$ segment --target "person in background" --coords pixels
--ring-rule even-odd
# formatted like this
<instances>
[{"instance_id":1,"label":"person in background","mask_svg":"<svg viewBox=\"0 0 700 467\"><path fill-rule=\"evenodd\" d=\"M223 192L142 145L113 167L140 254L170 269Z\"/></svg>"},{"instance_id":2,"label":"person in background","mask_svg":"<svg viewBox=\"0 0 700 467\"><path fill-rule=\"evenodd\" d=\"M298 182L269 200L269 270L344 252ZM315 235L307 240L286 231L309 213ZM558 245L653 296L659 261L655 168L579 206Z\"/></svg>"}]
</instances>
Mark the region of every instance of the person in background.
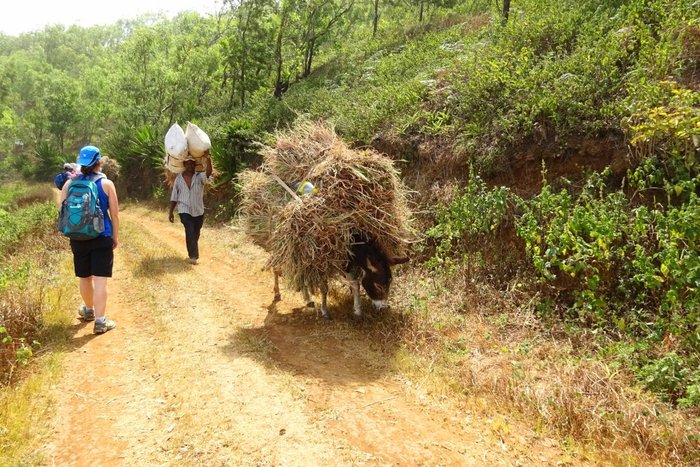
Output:
<instances>
[{"instance_id":1,"label":"person in background","mask_svg":"<svg viewBox=\"0 0 700 467\"><path fill-rule=\"evenodd\" d=\"M181 222L185 229L186 245L188 256L187 261L191 264L197 264L199 257L199 251L198 242L204 218L204 208L203 197L205 184L209 183L213 168L209 151L202 156L202 162L205 166L205 172L195 172L196 164L195 158L188 154L184 161L185 170L177 176L174 182L170 200L169 221L174 223L174 210L176 206Z\"/></svg>"},{"instance_id":2,"label":"person in background","mask_svg":"<svg viewBox=\"0 0 700 467\"><path fill-rule=\"evenodd\" d=\"M56 187L61 190L65 184L77 174L78 166L77 164L69 163L68 162L63 165L63 171L55 177L54 182Z\"/></svg>"},{"instance_id":3,"label":"person in background","mask_svg":"<svg viewBox=\"0 0 700 467\"><path fill-rule=\"evenodd\" d=\"M76 175L75 179L90 179L96 182L98 191L100 208L104 215L105 230L100 236L89 240L70 240L70 246L73 254L75 275L79 278L79 290L84 303L78 311L79 318L84 321L94 321L93 333L102 334L116 327L116 323L106 318L107 294L107 280L112 276L114 252L119 243L119 204L114 183L101 174L102 162L99 148L92 146L85 146L80 150L77 160L81 167L81 174ZM66 199L71 180L62 188L60 200L61 204Z\"/></svg>"}]
</instances>

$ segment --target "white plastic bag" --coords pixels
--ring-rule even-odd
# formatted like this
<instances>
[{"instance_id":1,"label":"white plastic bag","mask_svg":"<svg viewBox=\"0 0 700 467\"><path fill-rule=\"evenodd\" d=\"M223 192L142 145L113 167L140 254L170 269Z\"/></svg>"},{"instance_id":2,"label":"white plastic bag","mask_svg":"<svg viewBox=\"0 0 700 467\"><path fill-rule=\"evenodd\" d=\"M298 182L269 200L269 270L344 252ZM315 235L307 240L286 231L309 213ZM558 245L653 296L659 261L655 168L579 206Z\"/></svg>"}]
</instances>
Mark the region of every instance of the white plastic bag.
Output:
<instances>
[{"instance_id":1,"label":"white plastic bag","mask_svg":"<svg viewBox=\"0 0 700 467\"><path fill-rule=\"evenodd\" d=\"M167 155L171 158L180 160L186 156L188 152L188 143L184 132L176 121L169 129L165 136L165 148Z\"/></svg>"},{"instance_id":2,"label":"white plastic bag","mask_svg":"<svg viewBox=\"0 0 700 467\"><path fill-rule=\"evenodd\" d=\"M196 125L188 121L187 124L185 135L189 152L193 157L198 158L202 156L205 152L211 148L211 142L208 135Z\"/></svg>"}]
</instances>

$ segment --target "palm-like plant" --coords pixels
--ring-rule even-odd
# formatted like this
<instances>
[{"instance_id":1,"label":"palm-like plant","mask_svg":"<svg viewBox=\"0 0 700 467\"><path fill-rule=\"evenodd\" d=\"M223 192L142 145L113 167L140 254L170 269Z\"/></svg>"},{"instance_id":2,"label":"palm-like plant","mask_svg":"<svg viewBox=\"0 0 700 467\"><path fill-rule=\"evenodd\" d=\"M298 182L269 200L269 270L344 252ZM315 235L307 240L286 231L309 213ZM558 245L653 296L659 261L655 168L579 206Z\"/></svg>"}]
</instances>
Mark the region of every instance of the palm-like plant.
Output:
<instances>
[{"instance_id":1,"label":"palm-like plant","mask_svg":"<svg viewBox=\"0 0 700 467\"><path fill-rule=\"evenodd\" d=\"M48 142L41 142L36 148L34 152L35 162L28 166L33 167L32 176L37 179L44 180L51 177L62 170L64 163L68 161L69 158L61 152L59 148Z\"/></svg>"},{"instance_id":2,"label":"palm-like plant","mask_svg":"<svg viewBox=\"0 0 700 467\"><path fill-rule=\"evenodd\" d=\"M140 198L147 197L162 183L162 173L164 149L161 135L153 127L145 126L130 134L128 130L120 135L111 138L107 155L115 159L120 163L122 174L118 183L119 187L125 191L127 196Z\"/></svg>"}]
</instances>

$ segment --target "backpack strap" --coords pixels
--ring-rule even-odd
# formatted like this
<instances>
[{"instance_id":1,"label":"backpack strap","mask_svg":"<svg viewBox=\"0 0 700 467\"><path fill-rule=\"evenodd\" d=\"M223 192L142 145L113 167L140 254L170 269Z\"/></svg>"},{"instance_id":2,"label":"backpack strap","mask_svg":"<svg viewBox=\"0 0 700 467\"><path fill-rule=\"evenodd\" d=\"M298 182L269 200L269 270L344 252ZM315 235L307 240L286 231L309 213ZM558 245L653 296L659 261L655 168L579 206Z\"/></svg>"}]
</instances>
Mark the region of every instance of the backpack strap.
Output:
<instances>
[{"instance_id":1,"label":"backpack strap","mask_svg":"<svg viewBox=\"0 0 700 467\"><path fill-rule=\"evenodd\" d=\"M95 182L96 182L101 179L106 178L106 175L102 173L92 173L94 174L87 175L81 174L81 179L85 180L89 180Z\"/></svg>"}]
</instances>

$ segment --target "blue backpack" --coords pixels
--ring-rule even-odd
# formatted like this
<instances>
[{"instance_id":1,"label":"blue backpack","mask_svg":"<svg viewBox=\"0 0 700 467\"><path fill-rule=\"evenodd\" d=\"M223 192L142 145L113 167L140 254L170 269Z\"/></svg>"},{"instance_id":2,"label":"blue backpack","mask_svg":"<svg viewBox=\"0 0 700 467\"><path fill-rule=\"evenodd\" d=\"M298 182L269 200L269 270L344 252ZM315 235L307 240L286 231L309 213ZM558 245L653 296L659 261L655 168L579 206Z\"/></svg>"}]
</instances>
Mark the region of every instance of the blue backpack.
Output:
<instances>
[{"instance_id":1,"label":"blue backpack","mask_svg":"<svg viewBox=\"0 0 700 467\"><path fill-rule=\"evenodd\" d=\"M68 238L75 240L87 240L95 238L105 231L104 215L100 207L97 183L100 179L105 178L104 174L99 174L93 179L84 176L73 179L67 189L67 196L60 208L57 225L58 231Z\"/></svg>"},{"instance_id":2,"label":"blue backpack","mask_svg":"<svg viewBox=\"0 0 700 467\"><path fill-rule=\"evenodd\" d=\"M62 172L58 174L57 174L54 179L55 186L60 190L61 190L66 182L70 179L70 175L66 172Z\"/></svg>"}]
</instances>

